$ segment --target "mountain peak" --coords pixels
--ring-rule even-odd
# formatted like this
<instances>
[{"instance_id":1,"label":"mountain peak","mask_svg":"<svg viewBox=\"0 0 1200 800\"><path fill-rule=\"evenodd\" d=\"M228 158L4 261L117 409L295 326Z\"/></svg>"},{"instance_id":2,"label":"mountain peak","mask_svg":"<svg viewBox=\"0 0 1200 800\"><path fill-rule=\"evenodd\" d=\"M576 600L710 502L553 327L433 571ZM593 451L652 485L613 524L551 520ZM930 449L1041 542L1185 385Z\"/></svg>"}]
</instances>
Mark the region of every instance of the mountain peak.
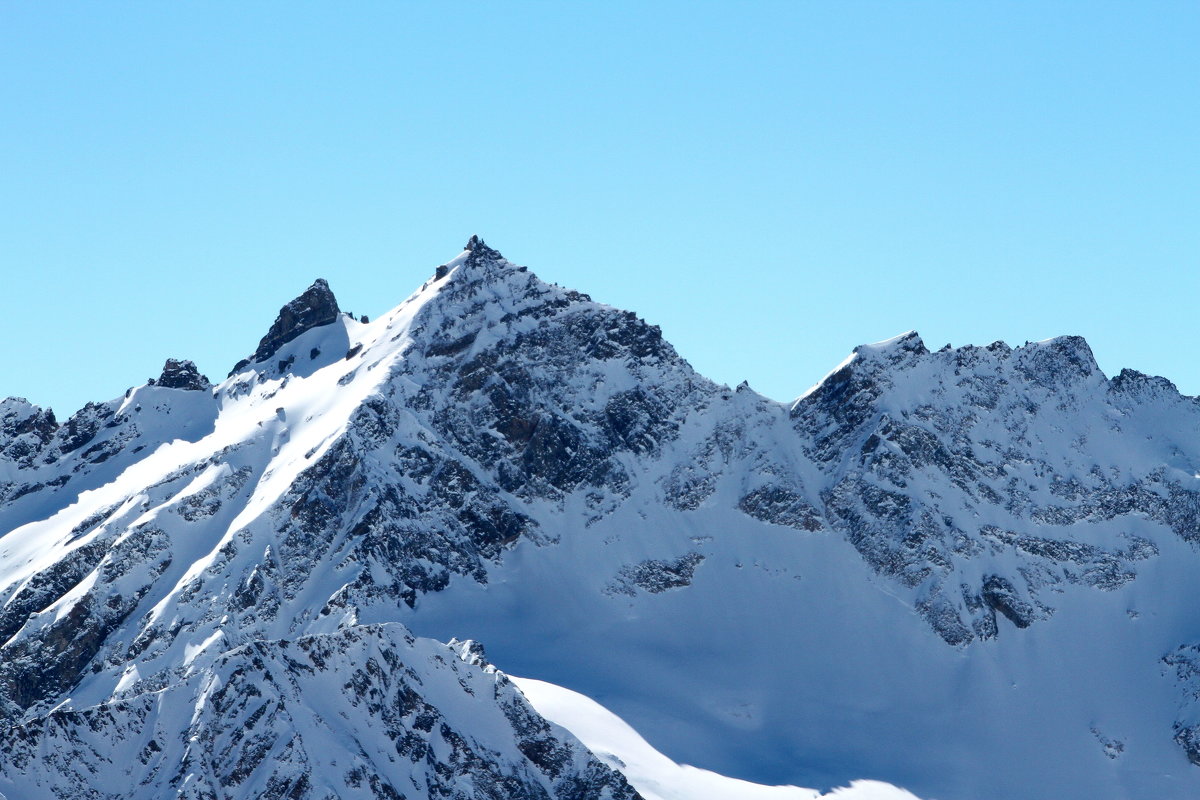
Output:
<instances>
[{"instance_id":1,"label":"mountain peak","mask_svg":"<svg viewBox=\"0 0 1200 800\"><path fill-rule=\"evenodd\" d=\"M459 255L450 261L437 267L434 276L434 281L439 281L446 277L454 269L460 266L474 267L484 265L492 265L507 261L500 252L486 245L483 239L477 235L472 235Z\"/></svg>"},{"instance_id":2,"label":"mountain peak","mask_svg":"<svg viewBox=\"0 0 1200 800\"><path fill-rule=\"evenodd\" d=\"M498 261L504 258L500 252L488 246L480 236L476 235L472 235L468 241L464 249L469 254L465 262L467 264L486 262Z\"/></svg>"},{"instance_id":3,"label":"mountain peak","mask_svg":"<svg viewBox=\"0 0 1200 800\"><path fill-rule=\"evenodd\" d=\"M860 358L879 357L889 360L913 356L923 356L929 352L920 336L916 331L911 330L897 336L876 343L859 345L853 352Z\"/></svg>"},{"instance_id":4,"label":"mountain peak","mask_svg":"<svg viewBox=\"0 0 1200 800\"><path fill-rule=\"evenodd\" d=\"M330 324L336 320L340 312L336 299L325 279L317 278L309 288L281 308L276 319L252 356L239 362L230 373L230 376L252 362L261 363L276 353L280 347L311 329Z\"/></svg>"},{"instance_id":5,"label":"mountain peak","mask_svg":"<svg viewBox=\"0 0 1200 800\"><path fill-rule=\"evenodd\" d=\"M155 383L159 387L188 390L204 390L212 387L209 379L200 373L193 361L187 360L179 360L172 358L168 358L165 363L161 375Z\"/></svg>"},{"instance_id":6,"label":"mountain peak","mask_svg":"<svg viewBox=\"0 0 1200 800\"><path fill-rule=\"evenodd\" d=\"M1029 342L1013 351L1022 372L1029 379L1047 386L1057 386L1097 376L1103 377L1089 345L1083 337L1075 335L1066 335L1036 342Z\"/></svg>"}]
</instances>

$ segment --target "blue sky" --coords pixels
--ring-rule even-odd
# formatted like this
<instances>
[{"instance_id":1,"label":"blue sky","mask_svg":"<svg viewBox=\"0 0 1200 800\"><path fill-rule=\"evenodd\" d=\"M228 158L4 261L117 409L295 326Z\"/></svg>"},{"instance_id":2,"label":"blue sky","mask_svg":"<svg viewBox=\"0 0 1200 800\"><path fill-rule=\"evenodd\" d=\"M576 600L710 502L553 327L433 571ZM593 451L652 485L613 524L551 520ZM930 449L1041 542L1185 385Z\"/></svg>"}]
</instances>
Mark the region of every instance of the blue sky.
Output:
<instances>
[{"instance_id":1,"label":"blue sky","mask_svg":"<svg viewBox=\"0 0 1200 800\"><path fill-rule=\"evenodd\" d=\"M785 400L805 390L857 345L916 328L931 347L1084 334L1109 375L1126 366L1170 377L1187 393L1200 393L1194 337L1200 277L1200 9L1197 3L454 3L183 3L0 5L0 341L0 396L20 394L65 416L89 399L106 400L158 373L165 357L192 358L214 379L254 349L279 307L319 276L327 277L345 309L374 316L402 300L474 233L547 278L652 320L704 374Z\"/></svg>"}]
</instances>

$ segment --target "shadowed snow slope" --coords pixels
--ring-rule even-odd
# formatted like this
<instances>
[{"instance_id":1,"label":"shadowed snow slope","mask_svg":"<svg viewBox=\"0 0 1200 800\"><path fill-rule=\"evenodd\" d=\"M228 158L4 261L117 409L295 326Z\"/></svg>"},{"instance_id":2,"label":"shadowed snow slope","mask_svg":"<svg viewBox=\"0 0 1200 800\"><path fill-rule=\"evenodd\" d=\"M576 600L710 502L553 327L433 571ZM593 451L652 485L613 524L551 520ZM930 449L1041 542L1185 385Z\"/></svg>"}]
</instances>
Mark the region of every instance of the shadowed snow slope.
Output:
<instances>
[{"instance_id":1,"label":"shadowed snow slope","mask_svg":"<svg viewBox=\"0 0 1200 800\"><path fill-rule=\"evenodd\" d=\"M1200 794L1200 665L1200 610L1186 601L1200 577L1200 406L1165 380L1128 371L1108 380L1080 338L929 351L915 333L863 347L791 405L699 377L650 324L540 279L475 239L400 306L368 324L341 314L323 282L283 308L260 351L215 387L189 390L142 385L116 401L89 405L65 422L18 398L0 402L0 714L0 753L51 753L93 709L206 708L195 693L267 643L288 685L307 669L295 643L319 640L349 653L352 638L399 622L421 637L481 640L498 667L579 691L613 710L667 758L757 783L826 788L879 779L934 799L1188 797ZM494 768L568 798L574 776L627 792L603 764L572 754L570 771L540 763L502 724L476 731L450 722L424 756L452 771L476 763L448 741L497 754ZM306 796L323 797L350 785L344 756L332 778L310 740ZM185 757L170 748L147 793L185 786ZM6 787L60 779L0 757ZM315 666L340 693L352 663L339 657ZM20 763L70 776L68 761L32 756ZM211 772L212 797L239 796L232 779ZM423 677L427 662L397 644L398 662ZM548 750L578 753L569 733L553 732ZM402 729L429 735L427 716L403 716ZM273 743L251 771L266 782ZM196 717L198 725L228 725L220 713ZM141 751L115 749L103 757L128 761Z\"/></svg>"}]
</instances>

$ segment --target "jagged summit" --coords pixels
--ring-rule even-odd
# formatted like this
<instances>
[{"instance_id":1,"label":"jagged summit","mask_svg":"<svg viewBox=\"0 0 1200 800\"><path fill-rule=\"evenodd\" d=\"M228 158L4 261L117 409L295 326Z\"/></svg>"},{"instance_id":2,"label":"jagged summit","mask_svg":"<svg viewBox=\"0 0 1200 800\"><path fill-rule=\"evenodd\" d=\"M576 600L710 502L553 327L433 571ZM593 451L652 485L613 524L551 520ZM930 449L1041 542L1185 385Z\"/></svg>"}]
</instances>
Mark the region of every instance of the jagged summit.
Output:
<instances>
[{"instance_id":1,"label":"jagged summit","mask_svg":"<svg viewBox=\"0 0 1200 800\"><path fill-rule=\"evenodd\" d=\"M9 459L19 463L23 460L28 464L42 447L51 440L54 434L60 427L52 409L43 409L30 403L23 398L10 397L0 401L0 459Z\"/></svg>"},{"instance_id":2,"label":"jagged summit","mask_svg":"<svg viewBox=\"0 0 1200 800\"><path fill-rule=\"evenodd\" d=\"M504 260L502 254L497 250L488 246L480 236L476 235L472 235L465 246L464 250L470 254L465 263L469 264L480 263L486 261L493 261Z\"/></svg>"},{"instance_id":3,"label":"jagged summit","mask_svg":"<svg viewBox=\"0 0 1200 800\"><path fill-rule=\"evenodd\" d=\"M165 363L161 374L157 381L151 381L159 387L186 390L205 390L211 388L211 383L207 377L200 374L194 362L187 360L179 360L172 358L168 358Z\"/></svg>"},{"instance_id":4,"label":"jagged summit","mask_svg":"<svg viewBox=\"0 0 1200 800\"><path fill-rule=\"evenodd\" d=\"M489 247L479 235L472 235L466 244L462 252L454 259L437 267L434 278L435 281L443 279L454 269L460 267L474 268L487 267L509 263L498 250Z\"/></svg>"},{"instance_id":5,"label":"jagged summit","mask_svg":"<svg viewBox=\"0 0 1200 800\"><path fill-rule=\"evenodd\" d=\"M981 351L999 359L1014 358L1032 368L1040 367L1050 371L1064 370L1070 374L1087 375L1099 370L1091 349L1085 338L1077 335L1064 335L1038 341L1027 341L1023 346L1011 347L1001 340L984 347L968 344L956 348L948 344L935 353L927 348L918 332L912 330L879 342L858 345L846 361L873 360L885 363L894 363L932 356L937 359L952 358L960 361L964 358L978 358Z\"/></svg>"},{"instance_id":6,"label":"jagged summit","mask_svg":"<svg viewBox=\"0 0 1200 800\"><path fill-rule=\"evenodd\" d=\"M336 299L325 279L318 278L305 292L282 307L276 319L252 356L239 362L228 374L232 375L251 363L263 363L277 352L279 348L311 329L333 323L337 319L340 312Z\"/></svg>"},{"instance_id":7,"label":"jagged summit","mask_svg":"<svg viewBox=\"0 0 1200 800\"><path fill-rule=\"evenodd\" d=\"M1200 397L1182 395L1175 384L1167 378L1151 375L1129 368L1125 368L1116 376L1110 380L1110 389L1115 392L1146 398L1157 396L1180 398L1195 404L1200 404Z\"/></svg>"},{"instance_id":8,"label":"jagged summit","mask_svg":"<svg viewBox=\"0 0 1200 800\"><path fill-rule=\"evenodd\" d=\"M855 354L863 355L901 351L907 351L922 355L928 352L922 338L917 331L912 330L879 342L859 345L853 350Z\"/></svg>"},{"instance_id":9,"label":"jagged summit","mask_svg":"<svg viewBox=\"0 0 1200 800\"><path fill-rule=\"evenodd\" d=\"M1074 383L1091 381L1099 383L1106 380L1086 340L1078 335L1065 335L1012 347L1000 340L986 346L966 345L954 347L948 344L937 351L930 351L915 330L885 340L855 347L849 356L792 404L798 406L823 389L828 399L841 397L844 386L852 376L870 376L890 382L901 374L916 371L928 378L949 370L998 370L1011 375L1014 381L1047 387L1061 387Z\"/></svg>"}]
</instances>

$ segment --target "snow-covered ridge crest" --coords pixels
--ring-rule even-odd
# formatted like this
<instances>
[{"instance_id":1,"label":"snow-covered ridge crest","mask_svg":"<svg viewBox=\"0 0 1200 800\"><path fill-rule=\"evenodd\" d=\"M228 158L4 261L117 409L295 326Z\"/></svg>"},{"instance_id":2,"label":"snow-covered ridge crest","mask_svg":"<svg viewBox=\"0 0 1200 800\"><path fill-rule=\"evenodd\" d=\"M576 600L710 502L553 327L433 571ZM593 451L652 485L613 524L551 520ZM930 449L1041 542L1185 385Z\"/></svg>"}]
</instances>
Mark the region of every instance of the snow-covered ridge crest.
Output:
<instances>
[{"instance_id":1,"label":"snow-covered ridge crest","mask_svg":"<svg viewBox=\"0 0 1200 800\"><path fill-rule=\"evenodd\" d=\"M971 345L955 348L947 345L935 352L928 350L917 331L908 332L877 343L856 346L848 358L805 393L796 404L829 382L838 383L846 377L844 370L857 366L859 370L882 371L904 371L918 364L928 362L951 368L976 367L981 361L998 370L1008 363L1028 380L1045 384L1054 381L1069 382L1103 376L1085 339L1079 336L1062 336L1026 344L1015 348L999 341L985 347Z\"/></svg>"}]
</instances>

